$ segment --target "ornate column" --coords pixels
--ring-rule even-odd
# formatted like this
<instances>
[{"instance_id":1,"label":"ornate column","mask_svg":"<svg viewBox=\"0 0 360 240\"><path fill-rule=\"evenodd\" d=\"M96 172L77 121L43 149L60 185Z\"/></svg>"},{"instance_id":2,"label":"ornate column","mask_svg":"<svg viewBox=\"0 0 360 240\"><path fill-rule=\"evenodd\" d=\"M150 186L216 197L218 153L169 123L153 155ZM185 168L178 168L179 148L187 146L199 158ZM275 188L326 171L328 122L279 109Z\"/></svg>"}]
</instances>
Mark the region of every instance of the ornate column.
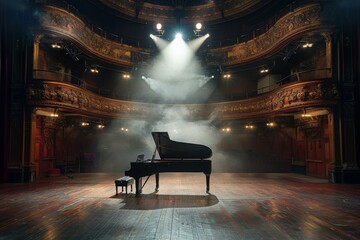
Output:
<instances>
[{"instance_id":1,"label":"ornate column","mask_svg":"<svg viewBox=\"0 0 360 240\"><path fill-rule=\"evenodd\" d=\"M42 34L38 34L34 37L33 50L33 69L35 70L39 69L39 47L40 41L43 36Z\"/></svg>"}]
</instances>

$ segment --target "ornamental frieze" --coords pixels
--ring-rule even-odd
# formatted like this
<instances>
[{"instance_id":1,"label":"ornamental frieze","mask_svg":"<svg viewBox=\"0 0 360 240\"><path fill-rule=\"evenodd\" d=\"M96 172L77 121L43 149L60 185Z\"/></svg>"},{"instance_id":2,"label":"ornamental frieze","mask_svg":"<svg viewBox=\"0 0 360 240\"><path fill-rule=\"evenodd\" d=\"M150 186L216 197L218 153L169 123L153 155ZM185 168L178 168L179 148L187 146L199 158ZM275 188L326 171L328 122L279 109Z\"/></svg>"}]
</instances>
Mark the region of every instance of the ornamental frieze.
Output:
<instances>
[{"instance_id":1,"label":"ornamental frieze","mask_svg":"<svg viewBox=\"0 0 360 240\"><path fill-rule=\"evenodd\" d=\"M224 20L221 11L223 11L224 17L230 18L236 15L238 17L244 16L255 9L268 3L269 0L229 0L225 1L208 1L198 6L191 6L187 5L183 6L184 14L182 21L185 23L193 23L197 21L205 22L218 21ZM176 7L175 5L167 6L159 4L153 4L145 2L142 2L138 9L135 0L99 0L104 4L126 15L135 19L139 19L143 21L147 21L151 20L164 23L175 23L174 10ZM138 12L136 12L137 8Z\"/></svg>"},{"instance_id":2,"label":"ornamental frieze","mask_svg":"<svg viewBox=\"0 0 360 240\"><path fill-rule=\"evenodd\" d=\"M267 32L253 39L246 42L237 44L230 46L215 49L211 49L208 58L209 65L218 65L219 61L223 65L233 65L252 61L263 57L277 50L277 48L283 47L284 42L295 37L300 37L303 33L323 29L323 27L321 16L321 10L320 5L315 4L313 5L309 5L305 7L299 8L294 11L289 13L278 20L276 24L270 28Z\"/></svg>"},{"instance_id":3,"label":"ornamental frieze","mask_svg":"<svg viewBox=\"0 0 360 240\"><path fill-rule=\"evenodd\" d=\"M141 52L138 48L111 41L95 33L88 27L87 27L83 21L74 15L64 10L50 6L43 6L36 15L39 25L41 31L47 30L45 31L55 32L58 34L62 35L66 38L70 38L81 46L80 47L99 57L117 64L128 66L132 65L131 61L132 51Z\"/></svg>"},{"instance_id":4,"label":"ornamental frieze","mask_svg":"<svg viewBox=\"0 0 360 240\"><path fill-rule=\"evenodd\" d=\"M332 82L328 80L318 80L287 85L265 94L251 99L227 102L204 104L179 104L171 105L171 107L185 107L193 118L200 119L205 119L213 116L219 119L243 119L251 117L264 117L278 113L283 113L287 111L292 111L306 107L330 107L336 105L338 100L338 91L336 85ZM37 81L30 85L27 92L28 103L35 107L54 107L68 111L85 113L91 116L97 116L113 118L140 119L149 119L156 118L158 113L157 109L162 108L166 108L167 104L156 104L135 102L111 99L99 96L86 90L70 84L61 83L50 81Z\"/></svg>"},{"instance_id":5,"label":"ornamental frieze","mask_svg":"<svg viewBox=\"0 0 360 240\"><path fill-rule=\"evenodd\" d=\"M75 111L86 113L92 116L100 116L114 118L120 115L125 118L129 117L134 118L152 117L151 106L145 103L140 103L117 100L101 97L88 91L72 85L68 84L46 81L38 81L30 85L27 90L27 95L28 103L33 106L49 106L70 111Z\"/></svg>"},{"instance_id":6,"label":"ornamental frieze","mask_svg":"<svg viewBox=\"0 0 360 240\"><path fill-rule=\"evenodd\" d=\"M229 118L240 119L252 117L260 117L283 112L299 109L305 107L328 106L332 106L336 104L339 96L336 85L330 81L315 81L298 83L286 86L261 96L247 100L243 100L230 102L210 104L210 110L213 115L218 116L225 119Z\"/></svg>"}]
</instances>

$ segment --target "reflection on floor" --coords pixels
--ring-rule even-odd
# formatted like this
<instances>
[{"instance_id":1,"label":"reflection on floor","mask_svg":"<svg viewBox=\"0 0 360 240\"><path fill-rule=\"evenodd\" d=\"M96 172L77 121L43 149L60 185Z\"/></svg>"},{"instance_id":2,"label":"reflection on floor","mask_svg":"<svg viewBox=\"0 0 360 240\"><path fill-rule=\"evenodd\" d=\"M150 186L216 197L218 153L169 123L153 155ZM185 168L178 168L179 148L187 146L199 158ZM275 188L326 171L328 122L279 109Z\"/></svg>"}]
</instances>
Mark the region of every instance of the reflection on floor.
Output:
<instances>
[{"instance_id":1,"label":"reflection on floor","mask_svg":"<svg viewBox=\"0 0 360 240\"><path fill-rule=\"evenodd\" d=\"M61 177L43 179L31 184L0 184L0 239L207 239L360 239L360 185L329 184L326 180L295 174L267 173L256 174L236 173L215 173L211 175L210 195L205 192L205 175L198 173L160 173L160 191L155 193L155 181L152 175L140 196L136 197L133 193L115 195L114 180L122 174L78 174L72 179Z\"/></svg>"}]
</instances>

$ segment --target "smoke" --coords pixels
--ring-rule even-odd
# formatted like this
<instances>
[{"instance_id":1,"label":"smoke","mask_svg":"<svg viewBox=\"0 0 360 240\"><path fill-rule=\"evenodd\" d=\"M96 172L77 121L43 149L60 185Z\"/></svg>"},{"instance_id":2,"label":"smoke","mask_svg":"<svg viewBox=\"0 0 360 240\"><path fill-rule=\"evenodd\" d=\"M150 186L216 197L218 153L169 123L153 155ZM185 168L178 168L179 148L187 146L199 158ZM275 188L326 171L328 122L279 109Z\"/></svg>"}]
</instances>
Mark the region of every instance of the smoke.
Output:
<instances>
[{"instance_id":1,"label":"smoke","mask_svg":"<svg viewBox=\"0 0 360 240\"><path fill-rule=\"evenodd\" d=\"M165 101L174 103L185 100L210 80L212 78L205 75L203 68L202 68L194 55L194 50L198 48L193 48L194 43L190 44L190 48L182 39L177 38L166 46L161 52L159 56L154 60L152 65L145 69L146 74L143 78L150 88L158 94Z\"/></svg>"}]
</instances>

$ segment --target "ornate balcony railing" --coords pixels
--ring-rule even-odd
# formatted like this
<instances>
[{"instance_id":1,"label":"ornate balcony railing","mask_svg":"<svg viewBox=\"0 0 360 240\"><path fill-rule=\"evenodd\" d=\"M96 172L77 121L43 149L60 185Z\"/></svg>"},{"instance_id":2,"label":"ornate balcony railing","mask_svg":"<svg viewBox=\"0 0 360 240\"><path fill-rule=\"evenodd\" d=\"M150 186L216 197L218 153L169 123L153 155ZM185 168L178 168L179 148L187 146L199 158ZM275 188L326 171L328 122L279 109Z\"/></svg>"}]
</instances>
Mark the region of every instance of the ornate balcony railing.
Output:
<instances>
[{"instance_id":1,"label":"ornate balcony railing","mask_svg":"<svg viewBox=\"0 0 360 240\"><path fill-rule=\"evenodd\" d=\"M324 79L305 81L294 81L280 86L276 89L268 93L259 95L250 99L233 101L202 104L171 104L172 107L186 107L194 118L202 119L206 119L213 115L221 119L242 119L258 117L264 117L278 113L291 112L298 109L309 107L320 107L325 108L335 106L339 98L336 84L332 80ZM51 107L61 109L65 111L78 112L92 116L98 117L119 118L133 119L154 118L158 116L157 110L168 105L166 104L159 104L138 102L112 99L98 95L80 86L69 83L56 81L42 80L39 79L28 86L27 93L28 102L31 106L38 107Z\"/></svg>"}]
</instances>

